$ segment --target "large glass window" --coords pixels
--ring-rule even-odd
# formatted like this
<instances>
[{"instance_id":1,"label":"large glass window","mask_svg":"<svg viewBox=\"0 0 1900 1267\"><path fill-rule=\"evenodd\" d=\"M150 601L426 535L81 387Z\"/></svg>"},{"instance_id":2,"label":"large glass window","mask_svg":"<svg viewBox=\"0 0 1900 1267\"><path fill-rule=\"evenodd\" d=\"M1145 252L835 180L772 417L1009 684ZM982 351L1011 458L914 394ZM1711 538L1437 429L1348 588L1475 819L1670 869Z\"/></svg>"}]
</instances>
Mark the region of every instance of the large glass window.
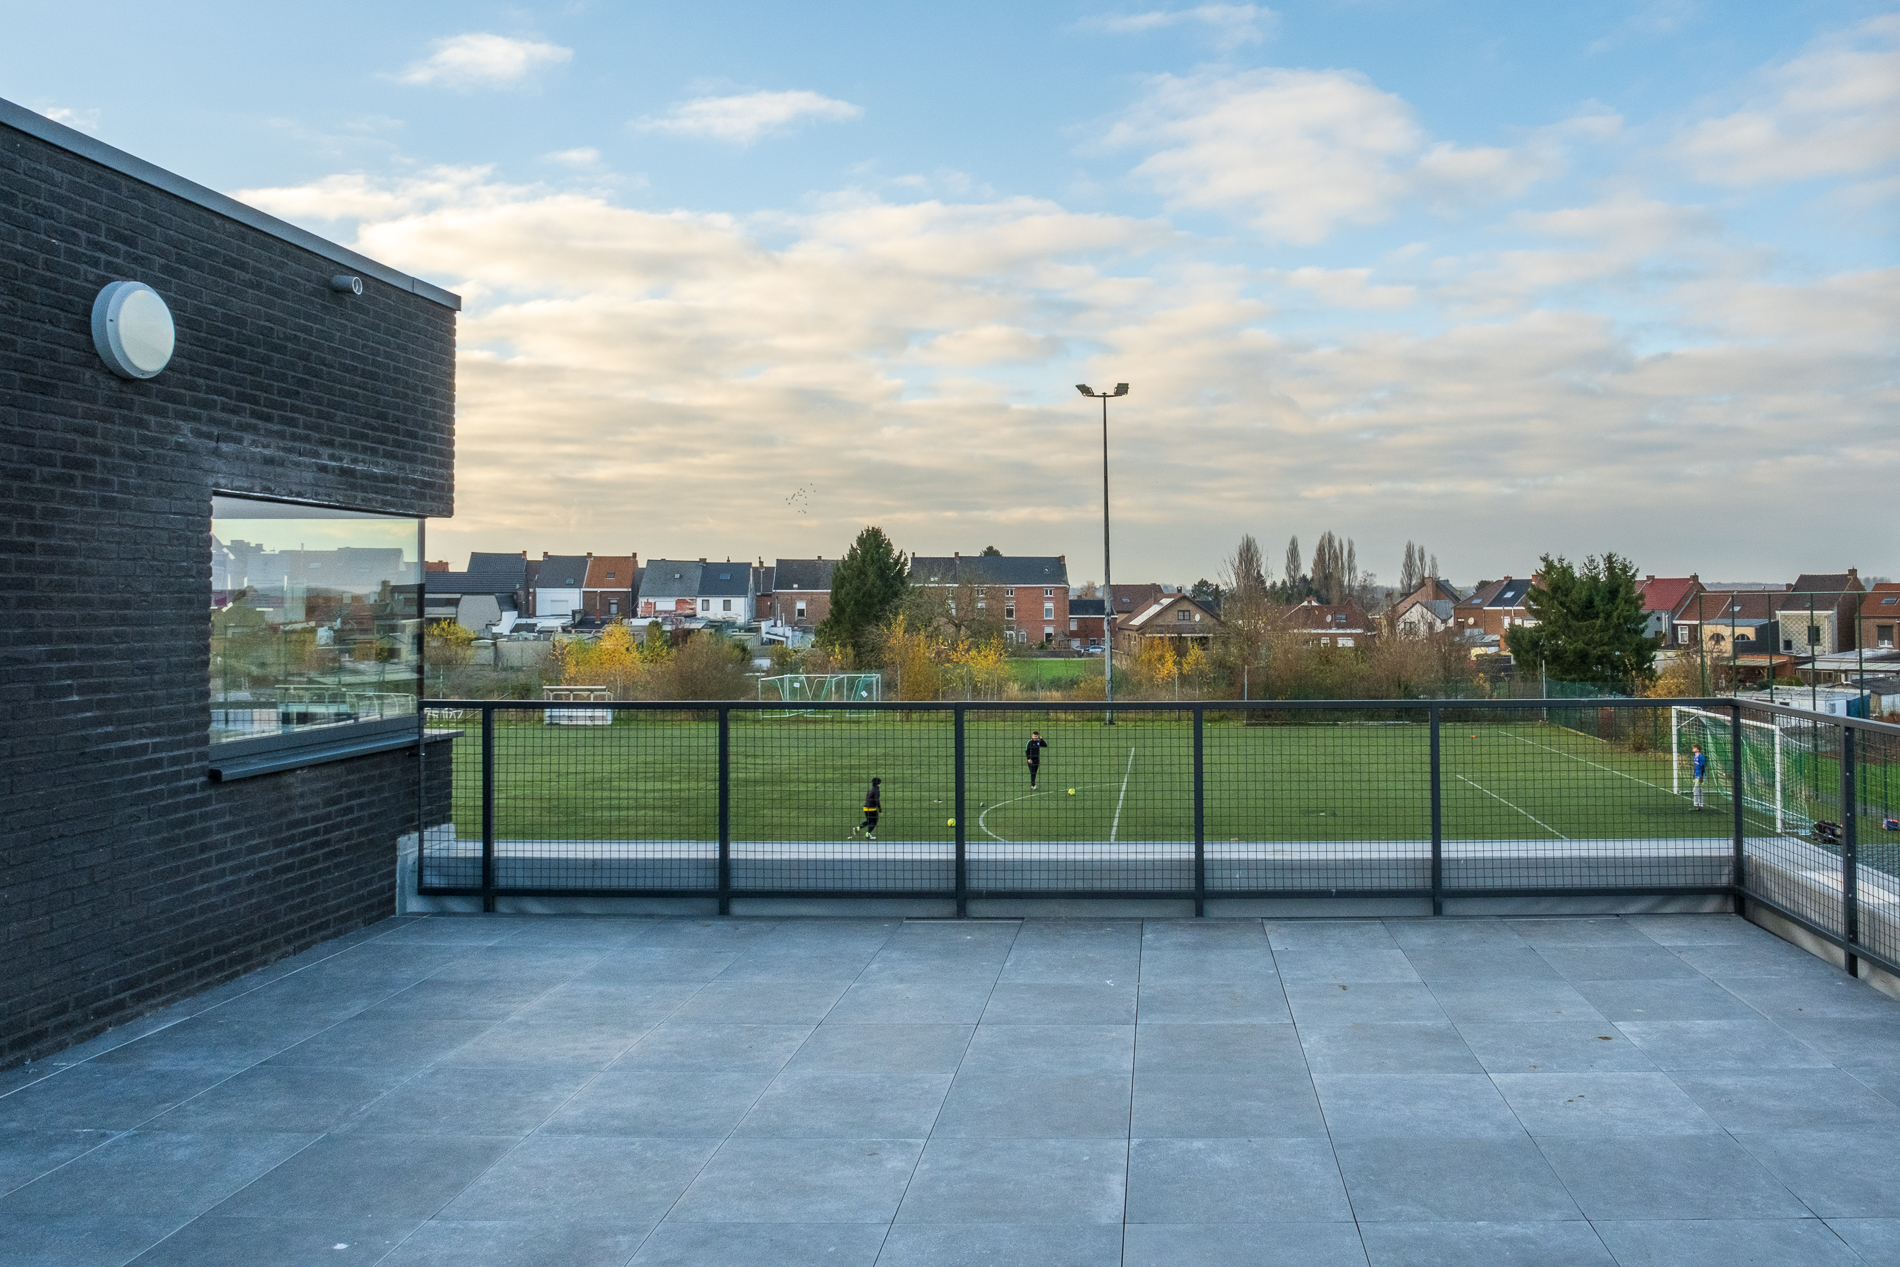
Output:
<instances>
[{"instance_id":1,"label":"large glass window","mask_svg":"<svg viewBox=\"0 0 1900 1267\"><path fill-rule=\"evenodd\" d=\"M372 729L371 723L414 725L420 677L421 520L413 518L219 496L212 505L210 644L211 738L214 744L253 740L344 737L343 728Z\"/></svg>"}]
</instances>

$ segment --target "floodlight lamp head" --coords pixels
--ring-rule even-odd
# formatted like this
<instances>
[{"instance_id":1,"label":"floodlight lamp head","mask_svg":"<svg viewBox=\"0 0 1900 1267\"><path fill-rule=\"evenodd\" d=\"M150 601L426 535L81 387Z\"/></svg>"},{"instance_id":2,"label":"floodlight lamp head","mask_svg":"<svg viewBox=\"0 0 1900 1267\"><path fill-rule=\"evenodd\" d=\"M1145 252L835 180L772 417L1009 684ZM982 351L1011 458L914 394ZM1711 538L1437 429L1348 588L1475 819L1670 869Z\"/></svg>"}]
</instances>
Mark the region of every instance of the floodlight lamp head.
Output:
<instances>
[{"instance_id":1,"label":"floodlight lamp head","mask_svg":"<svg viewBox=\"0 0 1900 1267\"><path fill-rule=\"evenodd\" d=\"M1085 384L1077 384L1076 386L1078 391L1085 396L1092 397L1096 394Z\"/></svg>"},{"instance_id":2,"label":"floodlight lamp head","mask_svg":"<svg viewBox=\"0 0 1900 1267\"><path fill-rule=\"evenodd\" d=\"M1123 396L1127 394L1129 390L1129 384L1125 383L1120 383L1116 385L1113 395L1117 397Z\"/></svg>"}]
</instances>

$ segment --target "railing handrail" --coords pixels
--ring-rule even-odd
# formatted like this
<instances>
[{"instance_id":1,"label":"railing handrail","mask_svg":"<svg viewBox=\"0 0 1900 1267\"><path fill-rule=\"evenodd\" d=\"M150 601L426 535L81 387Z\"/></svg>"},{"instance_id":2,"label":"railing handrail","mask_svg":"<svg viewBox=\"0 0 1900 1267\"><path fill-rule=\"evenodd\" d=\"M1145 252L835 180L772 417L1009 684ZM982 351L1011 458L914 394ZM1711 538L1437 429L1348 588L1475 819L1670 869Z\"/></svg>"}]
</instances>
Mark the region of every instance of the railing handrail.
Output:
<instances>
[{"instance_id":1,"label":"railing handrail","mask_svg":"<svg viewBox=\"0 0 1900 1267\"><path fill-rule=\"evenodd\" d=\"M601 701L512 700L421 700L418 709L457 710L488 709L530 711L548 709L639 711L712 711L720 709L753 712L951 712L960 711L1067 712L1185 712L1196 708L1226 711L1427 711L1433 708L1523 711L1549 709L1698 707L1716 709L1756 706L1732 697L1666 698L1606 696L1577 698L1494 699L1461 697L1369 700L1248 700L1114 701L1037 701L1015 700L851 701L667 700ZM1900 726L1873 724L1900 734ZM1831 722L1843 719L1822 714Z\"/></svg>"}]
</instances>

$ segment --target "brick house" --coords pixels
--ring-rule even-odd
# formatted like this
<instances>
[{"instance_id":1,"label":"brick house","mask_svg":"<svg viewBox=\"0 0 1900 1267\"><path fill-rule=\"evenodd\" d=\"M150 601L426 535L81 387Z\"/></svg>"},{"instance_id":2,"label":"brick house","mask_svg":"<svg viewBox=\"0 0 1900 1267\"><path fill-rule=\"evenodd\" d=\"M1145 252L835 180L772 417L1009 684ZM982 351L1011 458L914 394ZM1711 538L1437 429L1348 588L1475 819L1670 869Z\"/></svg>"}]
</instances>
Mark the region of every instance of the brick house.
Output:
<instances>
[{"instance_id":1,"label":"brick house","mask_svg":"<svg viewBox=\"0 0 1900 1267\"><path fill-rule=\"evenodd\" d=\"M1842 574L1800 574L1787 592L1777 597L1776 614L1780 624L1781 652L1797 656L1834 653L1852 649L1858 623L1861 595L1866 592L1854 568Z\"/></svg>"},{"instance_id":2,"label":"brick house","mask_svg":"<svg viewBox=\"0 0 1900 1267\"><path fill-rule=\"evenodd\" d=\"M1708 600L1700 598L1707 590L1694 573L1685 578L1659 578L1653 575L1647 576L1637 586L1648 623L1647 634L1662 638L1661 648L1665 650L1681 650L1686 644L1678 639L1679 616L1696 609L1699 601L1703 610L1709 606Z\"/></svg>"},{"instance_id":3,"label":"brick house","mask_svg":"<svg viewBox=\"0 0 1900 1267\"><path fill-rule=\"evenodd\" d=\"M1429 636L1453 627L1455 606L1463 596L1455 589L1436 577L1428 579L1416 589L1399 600L1384 616L1385 628L1411 638Z\"/></svg>"},{"instance_id":4,"label":"brick house","mask_svg":"<svg viewBox=\"0 0 1900 1267\"><path fill-rule=\"evenodd\" d=\"M1497 639L1500 647L1505 634L1511 627L1537 624L1527 605L1527 597L1535 578L1506 578L1489 582L1455 605L1453 612L1454 629L1469 639L1473 634Z\"/></svg>"},{"instance_id":5,"label":"brick house","mask_svg":"<svg viewBox=\"0 0 1900 1267\"><path fill-rule=\"evenodd\" d=\"M589 554L587 567L583 580L581 609L591 621L608 622L630 617L633 612L634 587L637 570L637 555L617 556Z\"/></svg>"},{"instance_id":6,"label":"brick house","mask_svg":"<svg viewBox=\"0 0 1900 1267\"><path fill-rule=\"evenodd\" d=\"M1873 585L1862 598L1860 606L1859 646L1871 650L1890 650L1900 646L1896 639L1896 631L1900 629L1900 583L1881 582Z\"/></svg>"},{"instance_id":7,"label":"brick house","mask_svg":"<svg viewBox=\"0 0 1900 1267\"><path fill-rule=\"evenodd\" d=\"M1152 638L1171 639L1176 656L1185 655L1191 645L1199 644L1204 652L1221 625L1218 615L1186 594L1177 591L1166 594L1142 611L1130 617L1117 619L1114 634L1116 655L1138 658L1143 645Z\"/></svg>"},{"instance_id":8,"label":"brick house","mask_svg":"<svg viewBox=\"0 0 1900 1267\"><path fill-rule=\"evenodd\" d=\"M1287 612L1286 629L1302 638L1307 646L1350 648L1367 646L1375 639L1376 631L1372 620L1356 602L1351 600L1341 604L1321 604L1315 599L1309 598Z\"/></svg>"},{"instance_id":9,"label":"brick house","mask_svg":"<svg viewBox=\"0 0 1900 1267\"><path fill-rule=\"evenodd\" d=\"M836 560L825 560L820 556L812 559L777 559L770 569L765 591L760 594L760 615L776 623L807 631L813 629L829 616L831 583Z\"/></svg>"},{"instance_id":10,"label":"brick house","mask_svg":"<svg viewBox=\"0 0 1900 1267\"><path fill-rule=\"evenodd\" d=\"M1054 643L1059 637L1066 639L1069 616L1069 584L1065 556L952 556L912 556L909 575L912 585L973 588L978 606L1000 615L1007 640L1019 643Z\"/></svg>"},{"instance_id":11,"label":"brick house","mask_svg":"<svg viewBox=\"0 0 1900 1267\"><path fill-rule=\"evenodd\" d=\"M580 616L583 609L583 588L592 553L574 556L554 556L544 552L532 584L532 616L543 619Z\"/></svg>"},{"instance_id":12,"label":"brick house","mask_svg":"<svg viewBox=\"0 0 1900 1267\"><path fill-rule=\"evenodd\" d=\"M755 570L749 563L710 562L703 558L696 561L650 559L641 573L637 619L698 619L746 625L754 618Z\"/></svg>"},{"instance_id":13,"label":"brick house","mask_svg":"<svg viewBox=\"0 0 1900 1267\"><path fill-rule=\"evenodd\" d=\"M1072 648L1080 649L1103 646L1106 602L1103 598L1072 597L1069 602L1068 638Z\"/></svg>"}]
</instances>

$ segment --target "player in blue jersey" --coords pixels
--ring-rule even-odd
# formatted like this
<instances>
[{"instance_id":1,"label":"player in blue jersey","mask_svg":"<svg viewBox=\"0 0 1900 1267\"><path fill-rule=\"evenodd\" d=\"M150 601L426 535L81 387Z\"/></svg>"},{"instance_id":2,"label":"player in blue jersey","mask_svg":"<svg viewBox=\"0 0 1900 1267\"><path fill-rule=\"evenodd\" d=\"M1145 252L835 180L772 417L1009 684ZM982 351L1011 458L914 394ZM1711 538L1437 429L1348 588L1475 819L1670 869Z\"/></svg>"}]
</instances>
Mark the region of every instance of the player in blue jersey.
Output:
<instances>
[{"instance_id":1,"label":"player in blue jersey","mask_svg":"<svg viewBox=\"0 0 1900 1267\"><path fill-rule=\"evenodd\" d=\"M1707 768L1707 757L1699 745L1692 745L1693 800L1692 808L1697 811L1705 809L1704 784Z\"/></svg>"}]
</instances>

